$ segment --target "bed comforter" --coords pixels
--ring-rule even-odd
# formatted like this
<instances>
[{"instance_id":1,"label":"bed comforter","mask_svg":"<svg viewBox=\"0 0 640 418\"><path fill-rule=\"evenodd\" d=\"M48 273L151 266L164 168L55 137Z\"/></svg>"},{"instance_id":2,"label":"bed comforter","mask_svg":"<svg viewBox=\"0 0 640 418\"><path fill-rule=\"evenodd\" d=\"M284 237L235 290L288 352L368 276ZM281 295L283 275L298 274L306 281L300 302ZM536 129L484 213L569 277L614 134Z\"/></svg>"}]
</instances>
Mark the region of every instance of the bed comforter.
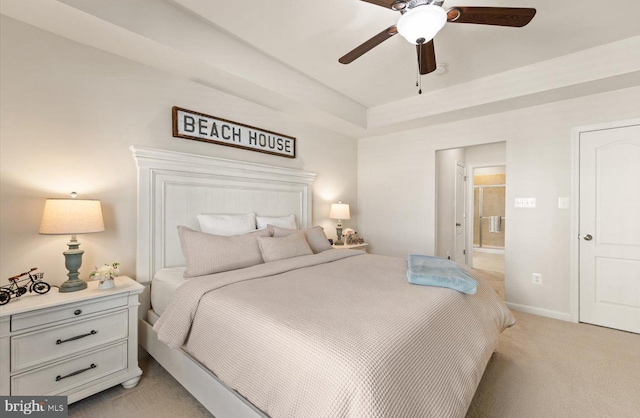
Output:
<instances>
[{"instance_id":1,"label":"bed comforter","mask_svg":"<svg viewBox=\"0 0 640 418\"><path fill-rule=\"evenodd\" d=\"M407 260L368 254L352 250L332 250L325 252L192 279L179 288L175 298L154 326L160 340L174 348L182 348L270 417L364 417L389 418L464 417L489 359L496 346L499 333L515 322L511 313L488 285L479 279L478 293L468 296L451 289L411 285L406 280Z\"/></svg>"}]
</instances>

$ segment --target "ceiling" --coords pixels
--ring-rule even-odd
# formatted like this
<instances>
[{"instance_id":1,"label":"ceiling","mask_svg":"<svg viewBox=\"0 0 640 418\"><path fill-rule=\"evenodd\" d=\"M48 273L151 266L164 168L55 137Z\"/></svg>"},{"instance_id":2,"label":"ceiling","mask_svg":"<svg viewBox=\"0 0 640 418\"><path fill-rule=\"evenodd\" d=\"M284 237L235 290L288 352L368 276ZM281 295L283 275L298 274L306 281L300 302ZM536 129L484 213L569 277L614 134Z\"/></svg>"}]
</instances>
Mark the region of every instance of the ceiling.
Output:
<instances>
[{"instance_id":1,"label":"ceiling","mask_svg":"<svg viewBox=\"0 0 640 418\"><path fill-rule=\"evenodd\" d=\"M444 7L469 6L535 7L539 12L525 28L514 28L448 23L435 39L437 62L448 67L443 75L429 74L422 77L422 95L418 95L416 85L417 62L414 47L399 36L391 38L348 65L339 64L338 58L397 21L400 13L359 0L258 0L244 1L212 0L0 0L2 14L74 41L291 115L304 121L351 138L370 137L478 116L640 85L640 1L624 0L608 3L597 0L446 0Z\"/></svg>"},{"instance_id":2,"label":"ceiling","mask_svg":"<svg viewBox=\"0 0 640 418\"><path fill-rule=\"evenodd\" d=\"M224 0L171 0L245 42L367 107L371 107L404 99L417 94L415 48L399 36L393 37L349 65L338 64L338 58L385 28L396 23L400 13L358 0L253 0L249 2L232 2ZM447 24L434 40L438 64L446 64L448 71L442 75L430 74L422 77L423 91L428 92L608 43L640 34L640 2L633 0L606 2L598 0L446 0L444 7L471 6L535 7L538 11L532 22L524 28L511 28L464 24Z\"/></svg>"}]
</instances>

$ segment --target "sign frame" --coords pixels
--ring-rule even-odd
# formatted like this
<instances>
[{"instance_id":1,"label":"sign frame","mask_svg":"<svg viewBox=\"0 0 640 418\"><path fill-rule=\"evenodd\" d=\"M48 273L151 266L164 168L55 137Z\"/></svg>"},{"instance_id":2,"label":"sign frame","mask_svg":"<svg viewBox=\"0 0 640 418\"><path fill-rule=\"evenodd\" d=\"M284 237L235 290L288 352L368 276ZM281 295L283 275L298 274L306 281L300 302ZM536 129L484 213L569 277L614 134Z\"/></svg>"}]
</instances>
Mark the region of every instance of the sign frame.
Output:
<instances>
[{"instance_id":1,"label":"sign frame","mask_svg":"<svg viewBox=\"0 0 640 418\"><path fill-rule=\"evenodd\" d=\"M290 136L241 123L198 112L176 106L172 106L172 129L173 137L186 139L248 150L292 159L296 158L297 147L295 137ZM178 121L178 113L179 111L203 118L211 119L217 122L232 124L241 128L245 128L261 134L274 135L284 139L292 140L293 155L281 151L258 148L243 145L227 141L223 139L217 140L183 133L179 132Z\"/></svg>"}]
</instances>

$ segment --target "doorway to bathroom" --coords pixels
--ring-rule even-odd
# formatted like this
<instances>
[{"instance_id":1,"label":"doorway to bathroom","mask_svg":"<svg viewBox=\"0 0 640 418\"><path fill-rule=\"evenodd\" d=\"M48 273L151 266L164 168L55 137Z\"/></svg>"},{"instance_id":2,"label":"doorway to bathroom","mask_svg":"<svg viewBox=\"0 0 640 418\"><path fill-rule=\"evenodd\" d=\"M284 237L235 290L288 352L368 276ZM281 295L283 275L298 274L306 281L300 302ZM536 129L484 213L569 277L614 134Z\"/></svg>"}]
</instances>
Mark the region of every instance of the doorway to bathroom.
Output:
<instances>
[{"instance_id":1,"label":"doorway to bathroom","mask_svg":"<svg viewBox=\"0 0 640 418\"><path fill-rule=\"evenodd\" d=\"M502 298L504 298L505 266L505 233L507 220L505 216L506 180L506 142L492 143L440 150L436 151L436 204L436 256L453 260L460 264L477 270Z\"/></svg>"},{"instance_id":2,"label":"doorway to bathroom","mask_svg":"<svg viewBox=\"0 0 640 418\"><path fill-rule=\"evenodd\" d=\"M505 261L508 251L508 241L506 237L507 220L506 215L506 200L508 193L507 187L506 142L500 142L466 147L467 180L467 203L466 220L468 233L467 240L468 265L480 273L484 279L488 282L500 297L504 299L505 279Z\"/></svg>"}]
</instances>

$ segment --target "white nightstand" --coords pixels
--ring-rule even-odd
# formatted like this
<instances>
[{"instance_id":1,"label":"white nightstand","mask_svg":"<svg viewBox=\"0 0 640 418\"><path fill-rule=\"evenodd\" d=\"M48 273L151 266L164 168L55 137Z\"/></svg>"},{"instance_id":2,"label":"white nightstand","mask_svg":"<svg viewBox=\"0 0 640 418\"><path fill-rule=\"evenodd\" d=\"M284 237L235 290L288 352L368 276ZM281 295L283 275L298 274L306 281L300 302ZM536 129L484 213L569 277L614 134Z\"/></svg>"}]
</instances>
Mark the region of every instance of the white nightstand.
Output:
<instances>
[{"instance_id":1,"label":"white nightstand","mask_svg":"<svg viewBox=\"0 0 640 418\"><path fill-rule=\"evenodd\" d=\"M342 245L335 245L335 243L332 247L336 249L350 249L367 251L368 243L361 243L363 244L346 245L348 244Z\"/></svg>"},{"instance_id":2,"label":"white nightstand","mask_svg":"<svg viewBox=\"0 0 640 418\"><path fill-rule=\"evenodd\" d=\"M0 307L0 396L14 395L68 396L68 403L72 403L120 383L126 388L134 387L140 379L142 372L138 365L138 351L137 324L138 296L145 287L126 276L115 278L116 287L108 290L97 290L98 281L90 281L86 290L68 293L59 293L57 288L53 288L45 295L29 293Z\"/></svg>"}]
</instances>

